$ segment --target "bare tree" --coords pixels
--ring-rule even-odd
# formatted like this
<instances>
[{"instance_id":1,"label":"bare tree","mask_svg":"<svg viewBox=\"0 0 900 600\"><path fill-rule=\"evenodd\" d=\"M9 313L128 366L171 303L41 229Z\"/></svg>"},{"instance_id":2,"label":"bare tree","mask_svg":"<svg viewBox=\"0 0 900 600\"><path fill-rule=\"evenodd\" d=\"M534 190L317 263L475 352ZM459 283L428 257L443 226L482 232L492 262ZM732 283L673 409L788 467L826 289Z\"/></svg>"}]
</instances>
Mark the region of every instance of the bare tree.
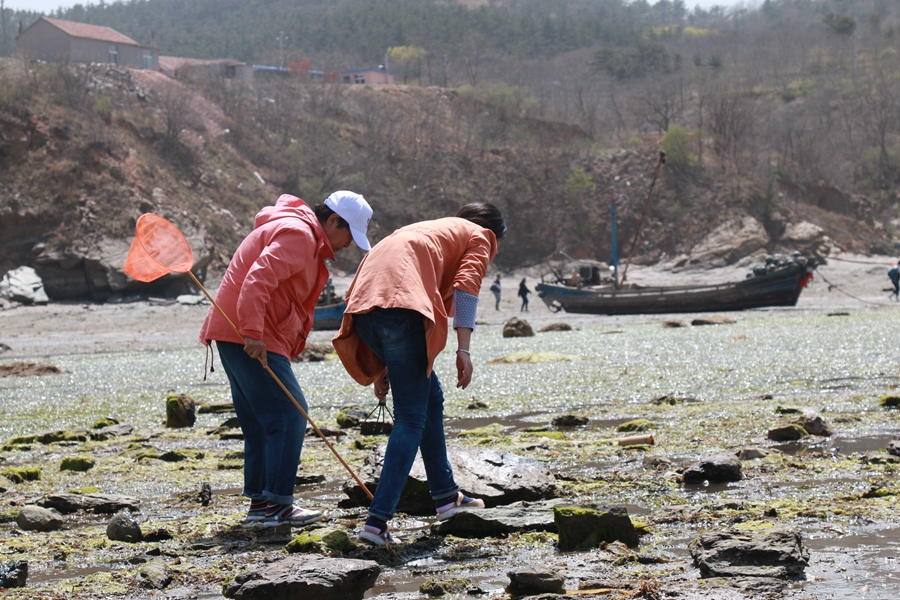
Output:
<instances>
[{"instance_id":1,"label":"bare tree","mask_svg":"<svg viewBox=\"0 0 900 600\"><path fill-rule=\"evenodd\" d=\"M756 121L755 108L752 102L742 93L728 88L721 88L711 93L709 100L709 129L714 135L714 146L718 154L723 157L729 157L736 162L744 138L754 125Z\"/></svg>"},{"instance_id":2,"label":"bare tree","mask_svg":"<svg viewBox=\"0 0 900 600\"><path fill-rule=\"evenodd\" d=\"M630 111L640 122L648 124L656 128L659 133L664 133L681 116L683 109L682 79L678 77L661 80L642 86L639 92L630 104Z\"/></svg>"}]
</instances>

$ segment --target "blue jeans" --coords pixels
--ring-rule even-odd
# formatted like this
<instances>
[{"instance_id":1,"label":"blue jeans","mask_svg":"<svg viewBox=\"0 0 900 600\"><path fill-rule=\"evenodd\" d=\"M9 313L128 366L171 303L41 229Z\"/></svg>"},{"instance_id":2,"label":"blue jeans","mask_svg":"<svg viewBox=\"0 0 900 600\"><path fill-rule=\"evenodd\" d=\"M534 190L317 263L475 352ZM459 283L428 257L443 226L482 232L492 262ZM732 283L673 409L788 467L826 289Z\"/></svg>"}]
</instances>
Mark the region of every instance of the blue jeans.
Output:
<instances>
[{"instance_id":1,"label":"blue jeans","mask_svg":"<svg viewBox=\"0 0 900 600\"><path fill-rule=\"evenodd\" d=\"M388 522L393 516L418 450L421 452L431 496L437 500L453 495L458 491L447 456L443 423L443 391L436 372L426 377L428 363L424 323L424 317L416 311L398 308L388 309L377 308L370 313L353 315L355 328L363 340L376 355L387 364L394 407L394 425L387 445L383 467L368 514Z\"/></svg>"},{"instance_id":2,"label":"blue jeans","mask_svg":"<svg viewBox=\"0 0 900 600\"><path fill-rule=\"evenodd\" d=\"M307 422L298 409L259 362L246 354L241 344L215 341L221 361L230 383L234 405L244 437L244 484L243 495L255 500L266 499L277 504L293 504L293 493ZM290 360L284 356L267 353L267 364L303 408L308 412L308 404L292 370Z\"/></svg>"}]
</instances>

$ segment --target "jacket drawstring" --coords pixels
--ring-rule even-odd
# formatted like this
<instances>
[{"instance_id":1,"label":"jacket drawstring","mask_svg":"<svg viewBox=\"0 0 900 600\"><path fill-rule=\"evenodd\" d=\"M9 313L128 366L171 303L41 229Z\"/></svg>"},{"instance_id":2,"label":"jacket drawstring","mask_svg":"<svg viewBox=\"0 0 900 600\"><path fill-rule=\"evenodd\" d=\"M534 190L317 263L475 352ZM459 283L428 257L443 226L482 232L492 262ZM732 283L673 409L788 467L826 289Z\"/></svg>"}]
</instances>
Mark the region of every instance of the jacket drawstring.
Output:
<instances>
[{"instance_id":1,"label":"jacket drawstring","mask_svg":"<svg viewBox=\"0 0 900 600\"><path fill-rule=\"evenodd\" d=\"M204 363L204 371L203 382L206 382L207 378L207 365L209 365L208 373L212 373L215 372L214 367L214 353L212 349L212 343L210 342L206 347L206 351Z\"/></svg>"}]
</instances>

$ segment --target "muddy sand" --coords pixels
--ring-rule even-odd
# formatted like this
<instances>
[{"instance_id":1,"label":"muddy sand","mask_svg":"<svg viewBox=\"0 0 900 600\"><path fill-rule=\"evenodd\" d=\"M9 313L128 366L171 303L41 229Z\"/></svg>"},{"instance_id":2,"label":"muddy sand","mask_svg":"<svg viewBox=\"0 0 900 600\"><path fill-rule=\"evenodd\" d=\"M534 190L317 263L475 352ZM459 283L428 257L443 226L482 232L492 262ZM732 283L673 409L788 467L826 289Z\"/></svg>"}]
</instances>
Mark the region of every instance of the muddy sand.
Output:
<instances>
[{"instance_id":1,"label":"muddy sand","mask_svg":"<svg viewBox=\"0 0 900 600\"><path fill-rule=\"evenodd\" d=\"M562 575L570 595L588 582L606 581L605 591L575 596L603 598L894 598L900 595L897 463L883 449L900 430L899 411L880 408L878 399L900 385L900 336L892 335L900 306L887 298L889 259L844 255L830 259L794 308L734 312L735 325L664 329L663 320L691 321L691 314L617 317L553 314L532 294L529 313L519 312L518 282L524 275L533 290L535 272L504 274L501 308L495 311L486 281L474 342L476 381L467 391L447 390L447 429L449 444L494 447L539 460L557 477L557 496L573 504L623 504L647 532L632 551L614 547L560 554L554 533L519 533L484 539L443 538L428 533L433 519L399 514L394 527L405 539L396 556L362 547L344 555L378 561L383 572L365 598L426 598L418 589L429 579L465 578L467 589L444 598L505 598L509 571L548 568ZM117 305L56 304L0 310L1 368L23 370L22 364L54 365L60 374L0 377L3 402L0 440L49 430L90 428L95 419L108 415L136 429L122 439L23 445L0 449L0 469L40 466L42 479L15 483L0 476L0 562L28 560L28 587L6 590L9 598L221 598L221 587L237 574L283 556L283 547L297 532L262 533L242 527L240 440L211 434L229 415L201 414L191 430L163 429L165 395L186 392L202 403L230 399L220 370L202 382L203 354L195 336L208 307L141 302ZM775 584L702 578L686 548L699 534L731 528L751 532L775 525L797 528L811 554L804 576ZM107 515L68 514L63 530L44 533L20 530L14 521L21 507L48 493L74 490L124 494L141 499L138 521L144 531L165 529L173 539L127 543L106 540ZM298 500L325 510L325 525L354 532L364 517L364 507L339 507L347 474L312 434L304 446ZM370 392L352 384L335 360L296 367L318 425L336 430L334 416L344 405L371 405ZM737 452L750 446L774 451L769 457L744 461L739 482L688 485L680 481L681 471L709 451ZM825 416L837 433L780 444L767 439L766 431L789 420L778 412L787 406ZM673 272L631 266L631 278L638 283L716 282L744 277L745 268ZM619 424L636 417L651 420L656 446L622 449L608 443ZM537 329L563 321L574 330L503 340L499 329L512 316L524 317ZM351 429L334 443L351 465L362 466L375 441ZM151 591L142 584L139 564L149 556L161 557L174 579L164 591ZM84 473L59 470L60 461L70 455L91 455L97 465ZM589 418L589 426L577 429L552 428L550 420L566 413ZM530 353L551 356L546 363L492 365L488 361ZM148 457L185 448L200 452L174 464ZM201 483L210 483L213 495L207 507L198 502ZM442 354L436 369L448 382L453 364ZM313 332L311 342L327 343L334 332ZM345 290L350 278L336 276L337 292ZM654 466L647 455L668 459ZM473 411L474 399L489 407Z\"/></svg>"}]
</instances>

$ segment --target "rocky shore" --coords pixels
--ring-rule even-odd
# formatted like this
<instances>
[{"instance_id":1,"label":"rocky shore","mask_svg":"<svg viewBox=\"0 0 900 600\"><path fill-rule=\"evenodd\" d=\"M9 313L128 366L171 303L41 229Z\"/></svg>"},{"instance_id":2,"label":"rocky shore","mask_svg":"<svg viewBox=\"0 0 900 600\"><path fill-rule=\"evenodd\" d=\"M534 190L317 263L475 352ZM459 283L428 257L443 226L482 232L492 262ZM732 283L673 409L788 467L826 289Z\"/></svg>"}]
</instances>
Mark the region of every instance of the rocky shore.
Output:
<instances>
[{"instance_id":1,"label":"rocky shore","mask_svg":"<svg viewBox=\"0 0 900 600\"><path fill-rule=\"evenodd\" d=\"M326 511L324 521L301 529L247 527L241 489L242 443L220 372L201 383L202 351L195 334L208 306L181 303L59 304L15 307L0 311L0 367L50 365L58 371L11 371L0 378L5 403L0 454L0 585L8 598L372 598L387 599L450 598L884 598L900 593L895 569L897 448L900 345L885 334L899 306L887 300L887 264L869 257L847 256L832 259L821 272L837 289L820 280L803 293L796 309L732 313L708 326L690 325L693 315L616 317L552 314L533 296L528 313L520 313L515 291L523 275L533 288L534 273L507 274L499 312L487 301L478 310L476 386L466 392L448 392L447 431L458 480L465 492L485 498L488 509L436 521L420 470L414 469L394 526L401 542L386 550L356 544L355 534L365 514L365 496L319 439L309 432L296 489L299 501ZM337 418L343 409L371 410L370 390L351 388L338 363L313 360L296 366L317 423L368 486L375 487L385 435L364 435L358 423ZM731 279L738 270L664 272L637 268L633 280ZM505 338L501 330L513 316L529 321L534 336ZM167 412L167 396L192 416L180 428ZM312 343L327 344L332 332L314 332ZM642 444L616 443L640 435ZM664 327L674 317L686 327ZM336 277L339 293L350 279ZM437 369L448 373L448 358Z\"/></svg>"}]
</instances>

